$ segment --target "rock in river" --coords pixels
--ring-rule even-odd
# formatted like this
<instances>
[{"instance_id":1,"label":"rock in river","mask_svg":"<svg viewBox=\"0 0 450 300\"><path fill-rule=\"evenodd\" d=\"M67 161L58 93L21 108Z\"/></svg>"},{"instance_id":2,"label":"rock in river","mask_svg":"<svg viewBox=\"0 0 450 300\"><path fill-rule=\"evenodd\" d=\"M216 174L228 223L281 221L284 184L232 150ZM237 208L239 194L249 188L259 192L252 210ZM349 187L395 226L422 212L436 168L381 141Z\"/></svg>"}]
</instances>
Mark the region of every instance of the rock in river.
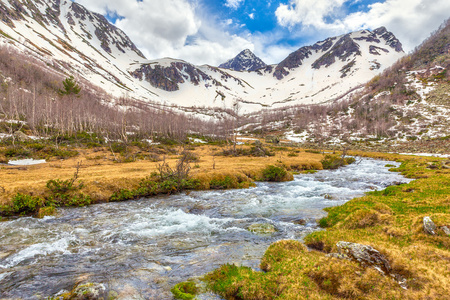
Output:
<instances>
[{"instance_id":1,"label":"rock in river","mask_svg":"<svg viewBox=\"0 0 450 300\"><path fill-rule=\"evenodd\" d=\"M271 234L276 232L277 231L273 225L272 224L264 223L257 223L250 225L248 228L249 231L258 234Z\"/></svg>"}]
</instances>

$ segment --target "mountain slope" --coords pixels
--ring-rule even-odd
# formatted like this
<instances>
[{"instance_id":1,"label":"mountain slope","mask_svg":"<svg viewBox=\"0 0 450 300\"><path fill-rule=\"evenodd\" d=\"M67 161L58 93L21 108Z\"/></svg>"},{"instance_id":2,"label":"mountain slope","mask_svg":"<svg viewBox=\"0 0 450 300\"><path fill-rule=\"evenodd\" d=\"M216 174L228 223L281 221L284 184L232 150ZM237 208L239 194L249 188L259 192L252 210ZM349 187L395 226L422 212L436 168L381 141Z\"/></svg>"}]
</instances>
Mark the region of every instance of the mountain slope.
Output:
<instances>
[{"instance_id":1,"label":"mountain slope","mask_svg":"<svg viewBox=\"0 0 450 300\"><path fill-rule=\"evenodd\" d=\"M241 52L234 58L229 60L225 63L220 65L219 68L230 69L236 71L254 71L266 67L266 65L263 61L250 51L251 50L246 49Z\"/></svg>"},{"instance_id":2,"label":"mountain slope","mask_svg":"<svg viewBox=\"0 0 450 300\"><path fill-rule=\"evenodd\" d=\"M272 110L266 114L257 113L250 115L242 129L248 131L284 131L286 138L297 142L306 143L305 147L313 147L320 143L328 143L330 147L341 146L365 150L437 153L450 155L450 20L448 20L412 53L402 58L382 73L376 76L344 102L335 102L327 106L293 106L288 108ZM381 28L377 35L381 34L392 47L400 49L397 41ZM372 48L378 52L382 50Z\"/></svg>"},{"instance_id":3,"label":"mountain slope","mask_svg":"<svg viewBox=\"0 0 450 300\"><path fill-rule=\"evenodd\" d=\"M237 71L204 65L196 66L185 61L168 58L153 60L147 60L127 36L100 15L90 12L80 5L67 0L4 0L0 5L0 44L7 45L43 61L57 71L83 78L111 93L115 97L125 96L144 102L178 106L179 110L203 112L209 115L210 108L231 109L240 102L241 112L249 112L289 105L324 103L348 97L357 86L364 83L404 55L398 40L383 27L372 32L367 30L328 39L310 46L300 48L278 65L265 66L254 71ZM242 60L236 68L250 70L260 65L250 52L245 50L237 57Z\"/></svg>"}]
</instances>

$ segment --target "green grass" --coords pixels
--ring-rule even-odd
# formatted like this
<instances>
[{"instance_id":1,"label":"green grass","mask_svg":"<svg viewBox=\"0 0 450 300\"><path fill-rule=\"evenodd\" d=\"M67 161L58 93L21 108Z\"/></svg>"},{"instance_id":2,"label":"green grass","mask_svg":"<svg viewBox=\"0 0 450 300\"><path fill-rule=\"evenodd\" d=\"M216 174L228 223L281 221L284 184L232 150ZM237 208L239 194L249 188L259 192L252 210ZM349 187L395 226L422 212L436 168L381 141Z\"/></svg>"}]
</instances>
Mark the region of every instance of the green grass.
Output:
<instances>
[{"instance_id":1,"label":"green grass","mask_svg":"<svg viewBox=\"0 0 450 300\"><path fill-rule=\"evenodd\" d=\"M260 267L263 271L259 273L249 268L225 265L205 276L208 288L226 299L403 299L449 299L450 281L449 263L450 257L450 239L439 227L450 224L450 170L440 169L426 169L427 163L440 160L433 158L415 158L378 154L365 154L369 156L401 161L401 167L391 170L400 171L403 175L418 179L408 184L389 187L382 191L369 192L363 197L352 200L341 206L326 209L328 216L320 220L319 224L327 229L309 234L303 241L311 250L306 249L305 245L297 241L280 241L271 245L263 257ZM404 290L396 281L372 268L363 267L355 262L328 257L325 254L337 251L336 243L340 241L355 242L372 246L386 256L394 272L407 280L408 289ZM439 228L435 236L427 235L423 230L423 216L430 216Z\"/></svg>"}]
</instances>

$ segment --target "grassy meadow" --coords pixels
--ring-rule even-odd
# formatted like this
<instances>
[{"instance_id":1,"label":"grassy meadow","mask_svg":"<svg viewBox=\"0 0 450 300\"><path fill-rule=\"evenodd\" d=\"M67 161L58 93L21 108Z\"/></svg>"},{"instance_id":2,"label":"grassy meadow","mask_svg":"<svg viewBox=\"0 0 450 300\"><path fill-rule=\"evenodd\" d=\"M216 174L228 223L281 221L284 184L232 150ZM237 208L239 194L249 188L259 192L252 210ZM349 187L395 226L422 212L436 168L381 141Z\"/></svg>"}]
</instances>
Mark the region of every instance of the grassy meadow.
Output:
<instances>
[{"instance_id":1,"label":"grassy meadow","mask_svg":"<svg viewBox=\"0 0 450 300\"><path fill-rule=\"evenodd\" d=\"M271 181L270 176L279 175L273 181L292 180L292 172L322 169L323 154L308 152L296 148L269 146L260 146L270 155L252 156L252 152L256 147L251 142L237 147L238 156L228 155L232 148L232 145L191 145L187 146L173 145L130 145L125 149L118 146L112 147L85 147L81 148L67 147L76 154L68 157L46 156L40 151L31 151L29 145L19 145L15 147L32 153L26 157L47 158L49 163L30 166L16 166L4 165L0 166L0 205L3 205L3 215L36 214L43 206L79 206L112 201L119 201L160 194L167 194L193 189L199 190L233 188L247 188L259 180ZM177 174L160 174L168 169L176 173L181 158L187 158L183 172L189 172L179 179ZM9 159L5 155L10 147L4 147L0 152L0 160L5 162ZM269 166L275 166L282 174L265 174L271 171ZM30 203L31 209L21 209L25 202ZM54 210L40 211L44 214L55 212ZM9 206L16 206L13 211L5 209ZM31 149L40 148L32 144ZM178 181L174 184L172 176Z\"/></svg>"}]
</instances>

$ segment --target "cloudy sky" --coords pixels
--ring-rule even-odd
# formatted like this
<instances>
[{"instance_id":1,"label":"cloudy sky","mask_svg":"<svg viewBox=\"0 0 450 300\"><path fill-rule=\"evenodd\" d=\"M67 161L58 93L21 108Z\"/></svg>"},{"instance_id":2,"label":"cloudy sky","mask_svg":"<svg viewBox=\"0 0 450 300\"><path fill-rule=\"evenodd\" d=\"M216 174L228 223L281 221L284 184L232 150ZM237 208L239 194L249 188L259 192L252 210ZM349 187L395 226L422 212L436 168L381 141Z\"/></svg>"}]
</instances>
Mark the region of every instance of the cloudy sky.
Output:
<instances>
[{"instance_id":1,"label":"cloudy sky","mask_svg":"<svg viewBox=\"0 0 450 300\"><path fill-rule=\"evenodd\" d=\"M302 46L312 44L327 37L339 35L362 29L373 29L384 26L395 34L403 44L406 51L410 51L419 44L446 19L450 17L450 1L445 0L265 0L89 0L74 0L91 10L103 14L113 23L124 31L150 60L165 57L179 58L197 64L206 64L217 65L233 57L246 48L251 50L268 64L277 63L284 59L288 54Z\"/></svg>"}]
</instances>

